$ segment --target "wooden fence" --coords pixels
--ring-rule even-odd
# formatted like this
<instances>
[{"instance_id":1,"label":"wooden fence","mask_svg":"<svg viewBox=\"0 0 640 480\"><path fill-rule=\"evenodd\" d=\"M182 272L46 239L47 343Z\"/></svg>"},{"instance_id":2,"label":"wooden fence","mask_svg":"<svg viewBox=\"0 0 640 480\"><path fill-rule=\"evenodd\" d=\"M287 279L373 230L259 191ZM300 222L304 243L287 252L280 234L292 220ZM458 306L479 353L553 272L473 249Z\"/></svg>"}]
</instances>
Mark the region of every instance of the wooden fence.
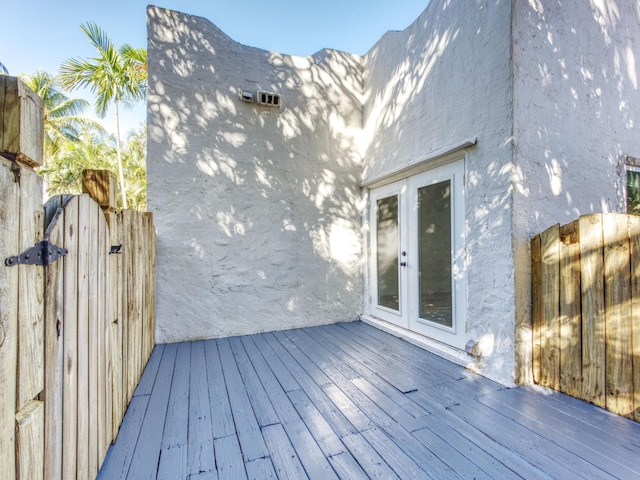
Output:
<instances>
[{"instance_id":1,"label":"wooden fence","mask_svg":"<svg viewBox=\"0 0 640 480\"><path fill-rule=\"evenodd\" d=\"M0 145L0 232L0 372L0 477L11 479L94 479L110 445L116 436L127 406L154 346L155 312L155 232L151 217L136 211L114 212L115 196L113 174L92 171L87 177L87 187L102 206L87 195L54 197L42 206L42 180L30 167L40 164L36 154L27 155L35 133L42 135L42 129L30 127L31 123L41 121L41 111L27 103L19 87L17 102L1 102ZM51 252L54 256L66 250L67 254L46 265L28 264L44 252ZM0 101L6 93L11 77L0 77ZM42 249L21 255L38 242ZM120 246L120 253L111 253L115 246ZM6 108L23 110L18 115Z\"/></svg>"},{"instance_id":2,"label":"wooden fence","mask_svg":"<svg viewBox=\"0 0 640 480\"><path fill-rule=\"evenodd\" d=\"M640 217L621 214L594 214L583 216L569 225L552 227L532 239L533 336L534 370L535 382L598 405L613 412L640 421Z\"/></svg>"}]
</instances>

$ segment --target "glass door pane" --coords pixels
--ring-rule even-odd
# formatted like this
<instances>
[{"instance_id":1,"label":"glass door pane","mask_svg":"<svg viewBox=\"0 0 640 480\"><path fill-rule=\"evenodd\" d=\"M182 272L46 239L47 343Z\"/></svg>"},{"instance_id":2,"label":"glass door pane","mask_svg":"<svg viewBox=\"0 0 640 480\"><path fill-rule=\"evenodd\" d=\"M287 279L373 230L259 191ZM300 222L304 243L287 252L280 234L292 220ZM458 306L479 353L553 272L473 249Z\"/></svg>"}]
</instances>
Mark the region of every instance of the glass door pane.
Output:
<instances>
[{"instance_id":1,"label":"glass door pane","mask_svg":"<svg viewBox=\"0 0 640 480\"><path fill-rule=\"evenodd\" d=\"M453 326L452 309L452 274L451 267L452 263L451 252L452 246L451 239L451 181L446 181L419 188L417 193L418 211L418 255L419 267L418 276L419 288L419 318L450 328Z\"/></svg>"},{"instance_id":2,"label":"glass door pane","mask_svg":"<svg viewBox=\"0 0 640 480\"><path fill-rule=\"evenodd\" d=\"M400 311L399 263L399 228L398 195L377 199L377 227L376 231L377 277L378 305L397 311Z\"/></svg>"}]
</instances>

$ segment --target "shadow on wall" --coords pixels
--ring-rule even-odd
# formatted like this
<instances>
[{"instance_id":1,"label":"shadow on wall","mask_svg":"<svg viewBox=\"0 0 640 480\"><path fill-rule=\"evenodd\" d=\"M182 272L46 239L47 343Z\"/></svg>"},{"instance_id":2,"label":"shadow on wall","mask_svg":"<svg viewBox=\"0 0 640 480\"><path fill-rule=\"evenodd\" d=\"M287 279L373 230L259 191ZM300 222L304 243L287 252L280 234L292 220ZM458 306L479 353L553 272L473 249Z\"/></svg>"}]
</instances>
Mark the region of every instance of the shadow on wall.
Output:
<instances>
[{"instance_id":1,"label":"shadow on wall","mask_svg":"<svg viewBox=\"0 0 640 480\"><path fill-rule=\"evenodd\" d=\"M149 138L150 203L158 214L160 281L173 283L180 277L185 292L201 292L196 306L179 296L166 306L177 320L183 311L190 312L201 336L220 336L357 318L362 309L361 193L359 188L362 156L356 140L361 127L362 67L358 56L327 50L308 58L290 57L239 45L204 19L152 7L148 8L150 45ZM282 108L277 109L241 102L239 91L274 91L282 96ZM191 267L185 276L185 263Z\"/></svg>"},{"instance_id":2,"label":"shadow on wall","mask_svg":"<svg viewBox=\"0 0 640 480\"><path fill-rule=\"evenodd\" d=\"M626 211L624 156L639 151L635 138L640 108L638 49L638 29L640 25L640 6L637 2L590 0L587 4L577 1L574 8L557 1L530 0L518 7L517 20L519 27L514 41L515 59L515 93L517 156L521 163L531 165L529 174L520 170L514 182L518 194L561 214L551 216L549 210L531 209L529 223L536 228L529 233L536 233L558 221L570 221L586 213Z\"/></svg>"}]
</instances>

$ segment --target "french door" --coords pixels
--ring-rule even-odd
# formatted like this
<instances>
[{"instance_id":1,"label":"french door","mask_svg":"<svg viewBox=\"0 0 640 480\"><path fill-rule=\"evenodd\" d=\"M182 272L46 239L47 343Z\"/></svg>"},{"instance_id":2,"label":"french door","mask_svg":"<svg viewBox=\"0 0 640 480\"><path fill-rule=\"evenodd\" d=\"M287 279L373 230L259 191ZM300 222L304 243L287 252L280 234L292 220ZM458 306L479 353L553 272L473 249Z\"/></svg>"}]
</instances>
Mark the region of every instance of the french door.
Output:
<instances>
[{"instance_id":1,"label":"french door","mask_svg":"<svg viewBox=\"0 0 640 480\"><path fill-rule=\"evenodd\" d=\"M464 192L463 188L464 162L460 160L371 191L370 199L371 249L370 255L371 287L371 313L383 320L460 349L465 346L466 300L464 217Z\"/></svg>"}]
</instances>

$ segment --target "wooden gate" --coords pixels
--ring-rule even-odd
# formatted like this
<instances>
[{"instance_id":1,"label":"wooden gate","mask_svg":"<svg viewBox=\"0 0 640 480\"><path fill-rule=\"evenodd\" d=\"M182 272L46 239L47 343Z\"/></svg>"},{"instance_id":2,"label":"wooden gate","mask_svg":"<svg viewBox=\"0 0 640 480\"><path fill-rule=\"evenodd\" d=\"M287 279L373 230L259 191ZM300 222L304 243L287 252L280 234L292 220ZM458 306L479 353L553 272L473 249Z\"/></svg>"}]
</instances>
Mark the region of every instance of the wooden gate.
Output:
<instances>
[{"instance_id":1,"label":"wooden gate","mask_svg":"<svg viewBox=\"0 0 640 480\"><path fill-rule=\"evenodd\" d=\"M44 239L67 250L67 256L46 268L45 309L46 368L45 401L45 478L94 478L105 457L108 447L115 438L128 404L154 346L155 310L155 236L150 217L136 211L105 212L88 195L55 197L44 206L50 220Z\"/></svg>"},{"instance_id":2,"label":"wooden gate","mask_svg":"<svg viewBox=\"0 0 640 480\"><path fill-rule=\"evenodd\" d=\"M595 404L621 415L640 421L640 217L620 214L593 214L584 216L572 223L564 226L555 225L532 239L532 260L534 376L535 382Z\"/></svg>"}]
</instances>

